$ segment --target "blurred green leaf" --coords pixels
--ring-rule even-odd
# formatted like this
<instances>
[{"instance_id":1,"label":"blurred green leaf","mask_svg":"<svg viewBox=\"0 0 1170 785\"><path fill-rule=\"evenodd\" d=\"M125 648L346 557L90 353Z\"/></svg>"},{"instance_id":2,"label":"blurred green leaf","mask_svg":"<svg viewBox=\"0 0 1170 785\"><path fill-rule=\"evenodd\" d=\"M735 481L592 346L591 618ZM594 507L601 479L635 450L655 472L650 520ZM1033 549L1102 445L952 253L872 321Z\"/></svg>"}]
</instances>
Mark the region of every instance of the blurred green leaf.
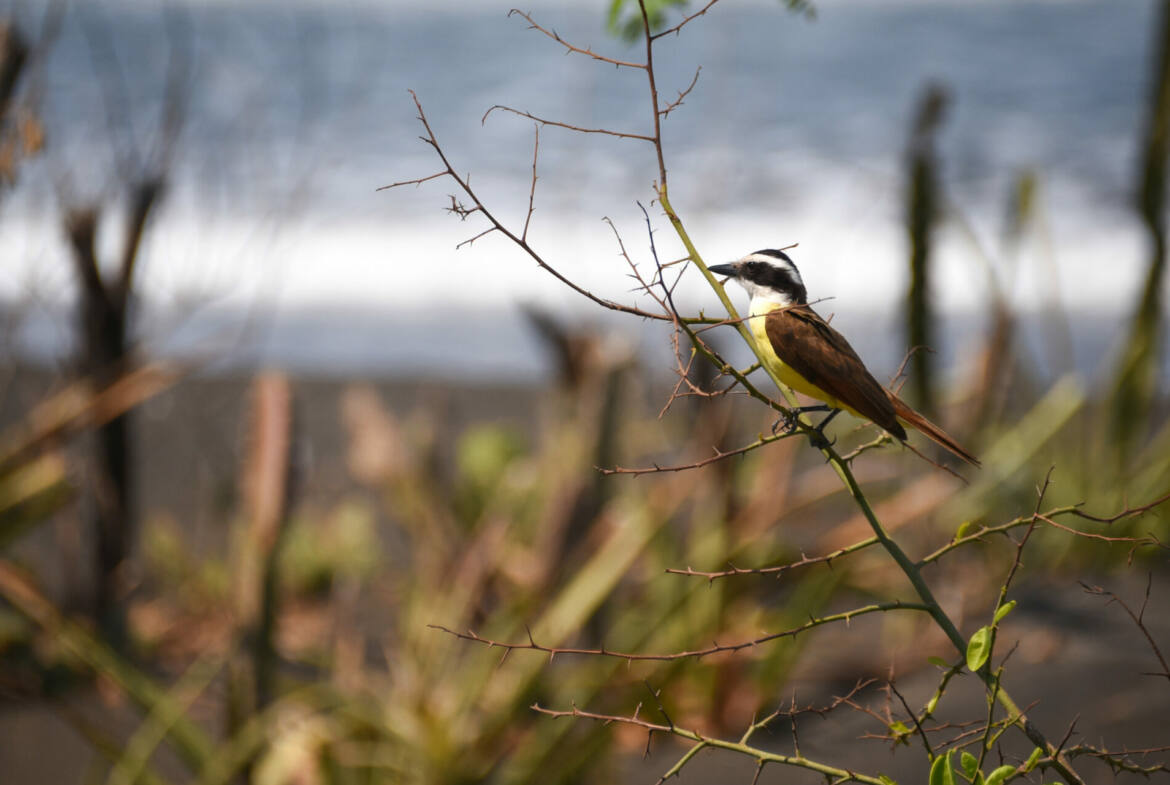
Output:
<instances>
[{"instance_id":1,"label":"blurred green leaf","mask_svg":"<svg viewBox=\"0 0 1170 785\"><path fill-rule=\"evenodd\" d=\"M969 780L973 780L978 769L978 760L970 753L964 750L961 754L960 761L961 768Z\"/></svg>"},{"instance_id":2,"label":"blurred green leaf","mask_svg":"<svg viewBox=\"0 0 1170 785\"><path fill-rule=\"evenodd\" d=\"M347 698L330 683L317 683L286 694L282 698L249 717L234 735L224 741L199 771L199 777L194 781L200 785L226 785L269 743L272 732L282 726L282 721L291 717L306 720L319 713L335 711L346 703ZM295 731L298 726L294 721L291 729Z\"/></svg>"},{"instance_id":3,"label":"blurred green leaf","mask_svg":"<svg viewBox=\"0 0 1170 785\"><path fill-rule=\"evenodd\" d=\"M640 39L644 32L644 22L637 0L611 0L606 17L606 29L612 35L630 43ZM688 0L645 0L646 16L652 32L658 32L666 27L668 13L676 8L684 15L687 11ZM801 14L810 19L815 18L816 10L811 0L780 0L781 4L790 11Z\"/></svg>"},{"instance_id":4,"label":"blurred green leaf","mask_svg":"<svg viewBox=\"0 0 1170 785\"><path fill-rule=\"evenodd\" d=\"M993 624L997 624L1013 610L1018 601L1012 600L1001 606L994 616Z\"/></svg>"},{"instance_id":5,"label":"blurred green leaf","mask_svg":"<svg viewBox=\"0 0 1170 785\"><path fill-rule=\"evenodd\" d=\"M929 785L955 785L952 766L952 758L954 751L953 749L948 751L945 755L940 755L936 757L931 767L929 777Z\"/></svg>"},{"instance_id":6,"label":"blurred green leaf","mask_svg":"<svg viewBox=\"0 0 1170 785\"><path fill-rule=\"evenodd\" d=\"M606 19L606 28L609 33L627 42L637 41L642 35L645 27L637 0L611 0ZM664 26L667 13L670 9L684 7L688 0L645 0L646 16L652 30L656 32Z\"/></svg>"},{"instance_id":7,"label":"blurred green leaf","mask_svg":"<svg viewBox=\"0 0 1170 785\"><path fill-rule=\"evenodd\" d=\"M1041 448L1058 434L1065 425L1084 409L1087 398L1083 385L1075 376L1069 375L1057 381L1017 424L1003 433L981 455L985 468L970 485L956 496L949 506L949 514L969 519L978 519L1003 497L1005 487L1025 483L1030 494L1034 484L1028 467Z\"/></svg>"},{"instance_id":8,"label":"blurred green leaf","mask_svg":"<svg viewBox=\"0 0 1170 785\"><path fill-rule=\"evenodd\" d=\"M469 429L461 438L457 450L457 463L460 474L464 480L482 487L494 485L510 463L525 452L523 440L516 430L496 425L481 425Z\"/></svg>"},{"instance_id":9,"label":"blurred green leaf","mask_svg":"<svg viewBox=\"0 0 1170 785\"><path fill-rule=\"evenodd\" d=\"M1031 772L1036 766L1044 752L1044 750L1040 747L1035 747L1024 765L1024 772Z\"/></svg>"},{"instance_id":10,"label":"blurred green leaf","mask_svg":"<svg viewBox=\"0 0 1170 785\"><path fill-rule=\"evenodd\" d=\"M139 728L124 745L122 753L110 773L106 785L131 785L139 781L157 747L164 741L171 727L187 713L194 702L204 691L222 668L222 658L209 656L196 661L172 689L167 692L167 700L154 704Z\"/></svg>"},{"instance_id":11,"label":"blurred green leaf","mask_svg":"<svg viewBox=\"0 0 1170 785\"><path fill-rule=\"evenodd\" d=\"M1002 785L1010 775L1016 772L1016 767L1008 765L1004 765L997 768L990 773L986 780L986 785Z\"/></svg>"},{"instance_id":12,"label":"blurred green leaf","mask_svg":"<svg viewBox=\"0 0 1170 785\"><path fill-rule=\"evenodd\" d=\"M0 549L4 548L47 519L68 497L69 490L65 477L65 460L60 453L53 452L29 460L0 476Z\"/></svg>"},{"instance_id":13,"label":"blurred green leaf","mask_svg":"<svg viewBox=\"0 0 1170 785\"><path fill-rule=\"evenodd\" d=\"M985 626L978 629L971 637L967 646L966 659L967 666L970 671L976 672L985 665L991 655L991 631L990 627Z\"/></svg>"},{"instance_id":14,"label":"blurred green leaf","mask_svg":"<svg viewBox=\"0 0 1170 785\"><path fill-rule=\"evenodd\" d=\"M298 593L314 593L326 590L335 579L341 576L365 579L374 574L380 562L381 546L375 526L373 509L362 500L343 501L322 520L307 516L298 516L289 528L280 552L280 574L287 588Z\"/></svg>"},{"instance_id":15,"label":"blurred green leaf","mask_svg":"<svg viewBox=\"0 0 1170 785\"><path fill-rule=\"evenodd\" d=\"M39 590L8 563L0 560L0 594L17 610L42 628L51 638L97 673L119 687L133 702L147 710L162 710L175 720L168 725L167 734L179 756L195 770L207 765L213 754L214 746L204 730L180 711L171 712L173 698L148 675L137 668L81 627L64 618Z\"/></svg>"},{"instance_id":16,"label":"blurred green leaf","mask_svg":"<svg viewBox=\"0 0 1170 785\"><path fill-rule=\"evenodd\" d=\"M0 608L0 652L15 643L28 640L31 626L26 618L6 608Z\"/></svg>"},{"instance_id":17,"label":"blurred green leaf","mask_svg":"<svg viewBox=\"0 0 1170 785\"><path fill-rule=\"evenodd\" d=\"M931 715L935 712L939 700L941 696L937 693L931 697L924 709L924 710L927 715Z\"/></svg>"},{"instance_id":18,"label":"blurred green leaf","mask_svg":"<svg viewBox=\"0 0 1170 785\"><path fill-rule=\"evenodd\" d=\"M525 453L524 439L513 429L493 424L473 427L463 434L456 448L456 465L459 481L458 497L456 505L464 523L472 524L479 518L491 498L495 495L502 480L511 465Z\"/></svg>"}]
</instances>

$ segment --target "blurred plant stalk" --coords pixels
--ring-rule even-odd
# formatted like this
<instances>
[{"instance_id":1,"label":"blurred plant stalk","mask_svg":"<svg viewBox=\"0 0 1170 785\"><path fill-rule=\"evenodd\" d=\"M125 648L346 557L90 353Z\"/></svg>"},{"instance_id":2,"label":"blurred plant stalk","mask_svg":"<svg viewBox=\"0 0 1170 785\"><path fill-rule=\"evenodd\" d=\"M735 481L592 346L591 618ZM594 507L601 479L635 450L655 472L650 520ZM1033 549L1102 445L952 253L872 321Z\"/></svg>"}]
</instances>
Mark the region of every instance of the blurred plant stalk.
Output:
<instances>
[{"instance_id":1,"label":"blurred plant stalk","mask_svg":"<svg viewBox=\"0 0 1170 785\"><path fill-rule=\"evenodd\" d=\"M930 84L922 92L914 117L907 154L906 217L906 230L910 248L909 261L909 285L906 302L906 340L912 352L909 375L911 390L910 401L928 417L937 417L932 354L936 346L931 297L933 232L939 215L941 202L939 164L936 148L936 138L943 123L949 99L946 90L939 84Z\"/></svg>"},{"instance_id":2,"label":"blurred plant stalk","mask_svg":"<svg viewBox=\"0 0 1170 785\"><path fill-rule=\"evenodd\" d=\"M1148 424L1160 374L1164 307L1163 300L1167 249L1166 226L1166 178L1167 154L1170 149L1170 2L1163 0L1158 7L1158 21L1153 31L1155 52L1151 72L1149 102L1143 136L1136 204L1148 236L1149 260L1144 284L1132 316L1128 338L1122 348L1112 395L1112 426L1122 463L1128 463L1140 439L1148 434Z\"/></svg>"},{"instance_id":3,"label":"blurred plant stalk","mask_svg":"<svg viewBox=\"0 0 1170 785\"><path fill-rule=\"evenodd\" d=\"M279 548L288 528L290 503L293 492L294 403L291 382L283 373L269 372L258 375L252 385L244 464L241 468L241 494L244 501L243 522L237 528L233 554L234 654L229 664L227 709L228 734L235 735L253 717L269 705L275 697L278 657L274 640L279 612Z\"/></svg>"}]
</instances>

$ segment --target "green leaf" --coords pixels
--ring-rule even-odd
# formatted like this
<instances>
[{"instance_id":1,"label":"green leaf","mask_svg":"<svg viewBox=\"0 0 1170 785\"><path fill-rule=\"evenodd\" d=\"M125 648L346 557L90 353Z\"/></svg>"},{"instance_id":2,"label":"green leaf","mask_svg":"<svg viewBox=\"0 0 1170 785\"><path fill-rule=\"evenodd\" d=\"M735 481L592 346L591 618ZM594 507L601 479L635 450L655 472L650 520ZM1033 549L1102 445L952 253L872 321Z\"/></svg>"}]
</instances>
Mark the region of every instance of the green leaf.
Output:
<instances>
[{"instance_id":1,"label":"green leaf","mask_svg":"<svg viewBox=\"0 0 1170 785\"><path fill-rule=\"evenodd\" d=\"M997 624L1013 610L1017 603L1017 601L1013 600L1006 603L1002 606L999 609L995 614L993 623Z\"/></svg>"},{"instance_id":2,"label":"green leaf","mask_svg":"<svg viewBox=\"0 0 1170 785\"><path fill-rule=\"evenodd\" d=\"M644 33L643 22L640 9L634 0L611 0L606 16L606 28L611 34L624 40L628 43L638 40ZM666 25L669 10L676 8L685 11L687 0L646 0L645 6L648 19L652 30L658 31ZM781 4L790 11L811 19L816 18L816 10L810 0L781 0Z\"/></svg>"},{"instance_id":3,"label":"green leaf","mask_svg":"<svg viewBox=\"0 0 1170 785\"><path fill-rule=\"evenodd\" d=\"M1011 775L1017 771L1016 767L1008 765L1004 765L997 768L991 772L986 781L986 785L1002 785L1007 779Z\"/></svg>"},{"instance_id":4,"label":"green leaf","mask_svg":"<svg viewBox=\"0 0 1170 785\"><path fill-rule=\"evenodd\" d=\"M898 785L896 781L889 777L885 775L878 775L878 780L884 784L882 785Z\"/></svg>"},{"instance_id":5,"label":"green leaf","mask_svg":"<svg viewBox=\"0 0 1170 785\"><path fill-rule=\"evenodd\" d=\"M974 673L984 666L990 657L992 644L990 627L984 626L977 630L971 637L967 647L966 656L967 667Z\"/></svg>"},{"instance_id":6,"label":"green leaf","mask_svg":"<svg viewBox=\"0 0 1170 785\"><path fill-rule=\"evenodd\" d=\"M955 539L960 539L964 537L976 527L976 523L970 519L962 523L958 528L955 535Z\"/></svg>"},{"instance_id":7,"label":"green leaf","mask_svg":"<svg viewBox=\"0 0 1170 785\"><path fill-rule=\"evenodd\" d=\"M945 756L941 756L936 757L931 767L929 778L929 785L955 785L951 760L955 750L949 750Z\"/></svg>"},{"instance_id":8,"label":"green leaf","mask_svg":"<svg viewBox=\"0 0 1170 785\"><path fill-rule=\"evenodd\" d=\"M927 658L928 662L942 669L946 670L950 668L950 665L946 661L939 657L935 656L931 656Z\"/></svg>"},{"instance_id":9,"label":"green leaf","mask_svg":"<svg viewBox=\"0 0 1170 785\"><path fill-rule=\"evenodd\" d=\"M964 751L961 754L960 763L962 770L969 780L973 780L978 769L978 760L970 752Z\"/></svg>"},{"instance_id":10,"label":"green leaf","mask_svg":"<svg viewBox=\"0 0 1170 785\"><path fill-rule=\"evenodd\" d=\"M619 21L620 17L625 0L611 0L610 6L607 13L606 26L609 31L616 34L620 30Z\"/></svg>"},{"instance_id":11,"label":"green leaf","mask_svg":"<svg viewBox=\"0 0 1170 785\"><path fill-rule=\"evenodd\" d=\"M1042 748L1036 746L1024 765L1024 771L1029 772L1034 769L1044 752Z\"/></svg>"}]
</instances>

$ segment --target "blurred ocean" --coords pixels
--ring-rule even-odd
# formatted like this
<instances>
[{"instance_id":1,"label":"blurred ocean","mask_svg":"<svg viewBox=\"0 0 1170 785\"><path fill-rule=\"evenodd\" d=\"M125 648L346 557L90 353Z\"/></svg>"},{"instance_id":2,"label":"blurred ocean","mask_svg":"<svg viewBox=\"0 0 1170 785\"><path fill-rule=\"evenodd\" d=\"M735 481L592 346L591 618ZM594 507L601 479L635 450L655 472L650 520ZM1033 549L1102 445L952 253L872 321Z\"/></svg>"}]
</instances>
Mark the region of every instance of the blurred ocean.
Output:
<instances>
[{"instance_id":1,"label":"blurred ocean","mask_svg":"<svg viewBox=\"0 0 1170 785\"><path fill-rule=\"evenodd\" d=\"M166 199L150 231L141 268L139 334L149 348L240 365L271 364L338 373L537 379L547 365L516 306L533 303L609 327L620 341L667 353L660 333L633 319L612 319L561 286L496 236L454 249L484 226L445 213L451 186L443 181L378 193L376 187L436 172L407 90L416 89L440 142L495 212L522 226L528 195L534 123L502 112L480 119L496 103L585 126L648 131L643 75L572 56L507 12L508 3L312 0L265 2L87 0L70 4L38 82L48 134L45 155L27 165L0 213L0 297L8 314L21 313L20 346L39 357L67 352L72 322L61 315L74 290L61 233L62 204L114 201L124 174L156 146L168 65L179 51L185 59L187 106ZM928 82L943 84L952 100L940 141L946 196L956 215L941 228L934 295L947 327L946 362L960 362L981 333L991 265L1016 308L1043 325L1071 321L1077 366L1095 368L1133 300L1145 263L1145 243L1130 206L1151 56L1153 3L1034 0L823 2L814 21L785 12L778 2L726 0L657 50L661 94L670 99L702 68L697 87L664 125L673 202L710 263L791 243L811 294L882 373L891 370L906 344L899 331L907 246L901 227L904 153L916 100ZM640 201L650 209L663 258L682 255L651 199L656 167L647 144L544 128L531 240L559 269L606 297L636 303L607 218L613 219L635 261L649 262ZM642 56L604 33L605 1L541 2L524 6L568 40L626 59ZM1004 228L1012 184L1025 171L1040 181L1037 219L1017 252L1006 250ZM712 294L688 275L679 296L688 309L718 305ZM30 31L40 26L47 0L9 4ZM120 215L113 210L100 240L112 257Z\"/></svg>"}]
</instances>

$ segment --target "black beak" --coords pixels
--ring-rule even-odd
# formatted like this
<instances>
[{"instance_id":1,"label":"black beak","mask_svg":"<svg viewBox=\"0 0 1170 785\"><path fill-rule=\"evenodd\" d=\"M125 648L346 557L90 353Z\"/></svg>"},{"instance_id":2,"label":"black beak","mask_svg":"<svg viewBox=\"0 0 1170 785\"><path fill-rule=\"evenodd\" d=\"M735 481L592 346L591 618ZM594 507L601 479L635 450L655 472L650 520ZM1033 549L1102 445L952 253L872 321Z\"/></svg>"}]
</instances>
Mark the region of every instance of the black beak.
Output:
<instances>
[{"instance_id":1,"label":"black beak","mask_svg":"<svg viewBox=\"0 0 1170 785\"><path fill-rule=\"evenodd\" d=\"M730 263L712 266L707 269L713 274L731 277L737 277L736 263Z\"/></svg>"}]
</instances>

